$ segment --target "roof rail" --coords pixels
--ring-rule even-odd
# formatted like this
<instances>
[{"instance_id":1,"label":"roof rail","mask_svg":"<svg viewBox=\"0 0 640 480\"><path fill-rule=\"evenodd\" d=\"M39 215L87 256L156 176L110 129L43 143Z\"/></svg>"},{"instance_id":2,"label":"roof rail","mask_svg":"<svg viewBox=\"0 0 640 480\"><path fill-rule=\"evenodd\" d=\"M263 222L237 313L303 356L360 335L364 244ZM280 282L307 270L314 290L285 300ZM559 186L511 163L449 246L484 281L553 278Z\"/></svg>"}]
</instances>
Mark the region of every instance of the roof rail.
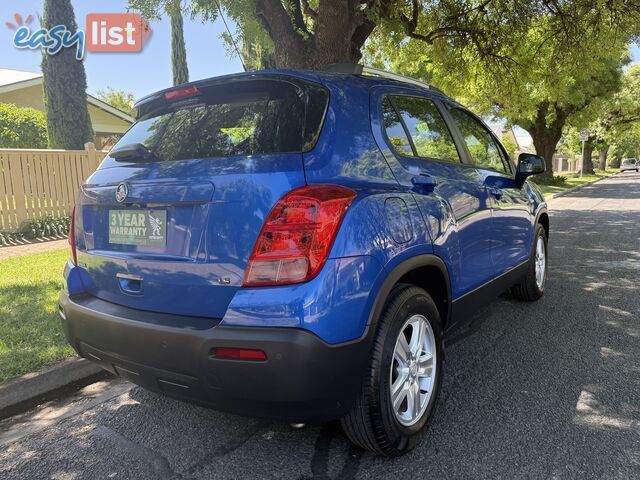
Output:
<instances>
[{"instance_id":1,"label":"roof rail","mask_svg":"<svg viewBox=\"0 0 640 480\"><path fill-rule=\"evenodd\" d=\"M442 93L442 91L428 84L404 75L397 74L384 70L357 64L350 64L345 63L341 64L335 64L329 65L326 69L327 72L359 75L367 75L376 76L414 85L419 87L426 88Z\"/></svg>"}]
</instances>

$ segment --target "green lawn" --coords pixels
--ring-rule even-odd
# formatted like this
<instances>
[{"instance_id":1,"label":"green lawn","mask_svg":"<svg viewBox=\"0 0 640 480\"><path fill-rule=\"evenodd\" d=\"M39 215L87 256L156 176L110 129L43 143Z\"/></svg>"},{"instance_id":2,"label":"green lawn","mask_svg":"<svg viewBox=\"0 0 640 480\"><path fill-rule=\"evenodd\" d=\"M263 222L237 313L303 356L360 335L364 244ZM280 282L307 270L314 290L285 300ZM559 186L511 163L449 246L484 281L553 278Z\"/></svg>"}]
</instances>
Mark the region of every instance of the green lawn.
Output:
<instances>
[{"instance_id":1,"label":"green lawn","mask_svg":"<svg viewBox=\"0 0 640 480\"><path fill-rule=\"evenodd\" d=\"M548 185L538 184L545 197L549 197L551 195L577 186L586 183L592 182L601 178L610 176L618 171L617 169L607 169L607 171L601 171L597 170L595 175L584 175L580 178L579 176L573 178L572 174L561 174L562 176L566 176L567 178L566 182L562 185Z\"/></svg>"},{"instance_id":2,"label":"green lawn","mask_svg":"<svg viewBox=\"0 0 640 480\"><path fill-rule=\"evenodd\" d=\"M42 367L74 354L73 350L67 343L61 328L57 310L57 299L62 283L62 271L68 255L68 250L56 251L4 260L0 260L0 382L10 377L34 371Z\"/></svg>"}]
</instances>

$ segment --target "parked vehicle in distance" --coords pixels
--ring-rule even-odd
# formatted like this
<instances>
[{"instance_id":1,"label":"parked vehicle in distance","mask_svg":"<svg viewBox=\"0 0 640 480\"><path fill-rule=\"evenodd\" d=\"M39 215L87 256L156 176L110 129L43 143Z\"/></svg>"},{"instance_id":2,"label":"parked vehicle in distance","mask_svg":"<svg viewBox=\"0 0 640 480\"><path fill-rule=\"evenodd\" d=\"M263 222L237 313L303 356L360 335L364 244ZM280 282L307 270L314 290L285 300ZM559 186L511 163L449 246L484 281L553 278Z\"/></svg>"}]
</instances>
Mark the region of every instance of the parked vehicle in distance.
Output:
<instances>
[{"instance_id":1,"label":"parked vehicle in distance","mask_svg":"<svg viewBox=\"0 0 640 480\"><path fill-rule=\"evenodd\" d=\"M640 163L637 159L633 158L624 158L626 159L622 159L620 167L620 172L629 171L633 171L640 172Z\"/></svg>"},{"instance_id":2,"label":"parked vehicle in distance","mask_svg":"<svg viewBox=\"0 0 640 480\"><path fill-rule=\"evenodd\" d=\"M549 219L541 192L526 178L546 170L543 158L524 153L515 165L500 142L478 117L439 91L410 79L354 65L336 72L269 71L238 74L190 83L149 95L137 104L137 121L81 188L70 235L71 257L65 269L65 287L59 303L64 332L78 353L113 373L156 392L228 412L286 420L293 423L340 419L347 435L358 446L382 455L401 455L415 446L433 410L442 381L444 340L447 333L483 303L510 288L516 298L530 302L543 296L546 284Z\"/></svg>"}]
</instances>

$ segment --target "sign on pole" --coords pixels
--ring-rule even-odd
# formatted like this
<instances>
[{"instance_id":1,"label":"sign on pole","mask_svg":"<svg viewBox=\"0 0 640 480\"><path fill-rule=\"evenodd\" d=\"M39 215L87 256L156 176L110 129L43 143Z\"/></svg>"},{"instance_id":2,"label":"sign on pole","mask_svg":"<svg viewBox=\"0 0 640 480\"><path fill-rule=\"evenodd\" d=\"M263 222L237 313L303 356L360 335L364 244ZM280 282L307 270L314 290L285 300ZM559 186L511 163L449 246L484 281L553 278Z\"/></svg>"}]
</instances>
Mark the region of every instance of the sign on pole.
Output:
<instances>
[{"instance_id":1,"label":"sign on pole","mask_svg":"<svg viewBox=\"0 0 640 480\"><path fill-rule=\"evenodd\" d=\"M582 150L580 172L580 177L584 176L583 175L584 159L585 144L589 137L590 132L586 129L582 129L580 133L580 140L582 143Z\"/></svg>"},{"instance_id":2,"label":"sign on pole","mask_svg":"<svg viewBox=\"0 0 640 480\"><path fill-rule=\"evenodd\" d=\"M580 133L580 141L585 142L588 140L589 136L589 132L587 129L583 129Z\"/></svg>"}]
</instances>

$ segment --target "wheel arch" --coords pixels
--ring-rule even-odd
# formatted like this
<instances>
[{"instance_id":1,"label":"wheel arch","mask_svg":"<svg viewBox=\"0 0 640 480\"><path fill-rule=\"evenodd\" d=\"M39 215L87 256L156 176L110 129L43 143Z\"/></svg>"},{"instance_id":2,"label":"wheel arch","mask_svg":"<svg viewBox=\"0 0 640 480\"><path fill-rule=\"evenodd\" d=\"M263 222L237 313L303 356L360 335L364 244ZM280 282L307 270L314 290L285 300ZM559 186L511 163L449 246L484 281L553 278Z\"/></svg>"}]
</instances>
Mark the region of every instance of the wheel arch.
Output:
<instances>
[{"instance_id":1,"label":"wheel arch","mask_svg":"<svg viewBox=\"0 0 640 480\"><path fill-rule=\"evenodd\" d=\"M443 330L445 329L451 317L451 289L449 273L443 260L438 256L431 254L422 254L404 261L392 269L386 277L378 291L374 305L371 311L368 324L374 327L390 294L395 286L403 283L412 284L424 289L430 294L438 309L441 318Z\"/></svg>"},{"instance_id":2,"label":"wheel arch","mask_svg":"<svg viewBox=\"0 0 640 480\"><path fill-rule=\"evenodd\" d=\"M548 213L546 209L541 209L538 213L537 215L535 224L541 224L545 230L545 233L548 241L549 238L550 230L550 222Z\"/></svg>"}]
</instances>

